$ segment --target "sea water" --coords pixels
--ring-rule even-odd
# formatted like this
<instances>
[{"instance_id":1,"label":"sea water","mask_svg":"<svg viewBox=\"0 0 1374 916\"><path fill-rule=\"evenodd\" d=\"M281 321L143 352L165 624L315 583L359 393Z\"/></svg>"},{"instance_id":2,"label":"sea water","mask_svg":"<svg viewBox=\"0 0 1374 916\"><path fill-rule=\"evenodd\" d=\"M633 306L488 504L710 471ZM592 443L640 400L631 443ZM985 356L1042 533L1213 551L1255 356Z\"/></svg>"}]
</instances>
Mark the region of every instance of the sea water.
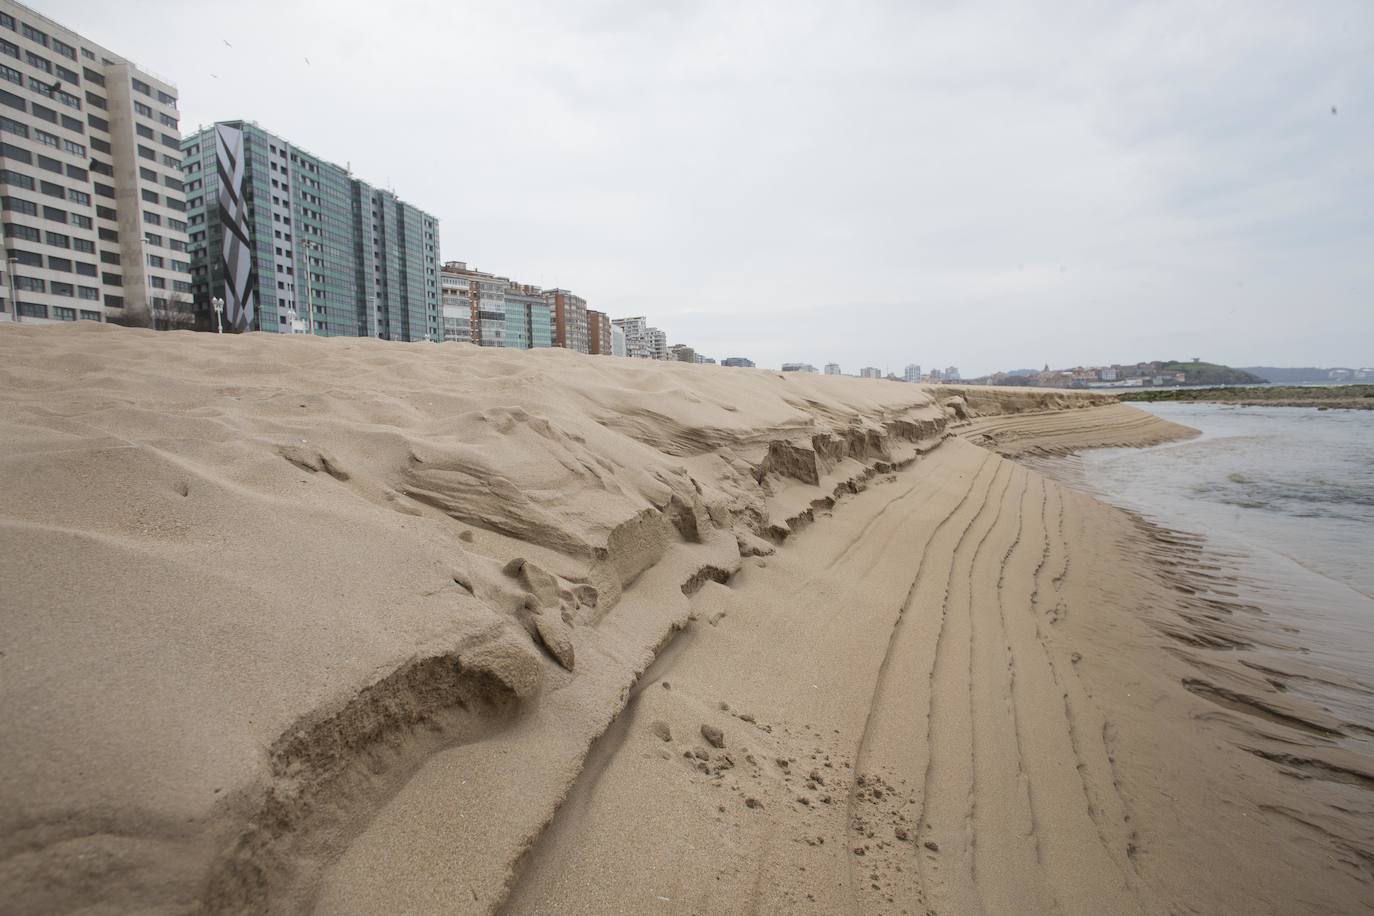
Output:
<instances>
[{"instance_id":1,"label":"sea water","mask_svg":"<svg viewBox=\"0 0 1374 916\"><path fill-rule=\"evenodd\" d=\"M1225 553L1238 574L1245 598L1266 608L1275 620L1296 634L1309 662L1374 687L1374 412L1162 402L1136 405L1163 418L1201 430L1200 437L1151 448L1089 450L1069 459L1047 462L1045 470L1166 527L1204 535L1210 548ZM1327 697L1333 705L1362 705L1357 719L1374 719L1367 696Z\"/></svg>"}]
</instances>

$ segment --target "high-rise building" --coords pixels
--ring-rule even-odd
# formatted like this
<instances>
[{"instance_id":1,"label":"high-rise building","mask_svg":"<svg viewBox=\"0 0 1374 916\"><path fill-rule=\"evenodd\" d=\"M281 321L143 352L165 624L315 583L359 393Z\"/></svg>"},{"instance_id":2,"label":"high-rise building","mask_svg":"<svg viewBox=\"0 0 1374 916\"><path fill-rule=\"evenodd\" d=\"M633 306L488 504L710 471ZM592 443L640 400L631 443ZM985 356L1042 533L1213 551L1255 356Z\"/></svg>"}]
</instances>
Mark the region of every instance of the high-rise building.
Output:
<instances>
[{"instance_id":1,"label":"high-rise building","mask_svg":"<svg viewBox=\"0 0 1374 916\"><path fill-rule=\"evenodd\" d=\"M29 320L95 320L163 327L189 326L191 318L186 206L181 170L178 100L174 86L37 12L9 0L0 2L0 122L0 202L3 206L4 251L0 267L12 273L0 287L3 318Z\"/></svg>"},{"instance_id":2,"label":"high-rise building","mask_svg":"<svg viewBox=\"0 0 1374 916\"><path fill-rule=\"evenodd\" d=\"M365 336L404 341L441 340L459 331L456 325L441 327L438 218L352 176L348 169L322 159L246 120L219 122L182 140L191 253L193 297L200 328L214 328L211 298L222 298L225 329L312 333L324 336Z\"/></svg>"},{"instance_id":3,"label":"high-rise building","mask_svg":"<svg viewBox=\"0 0 1374 916\"><path fill-rule=\"evenodd\" d=\"M876 367L863 367L860 371L860 378L878 379L882 379L882 373L880 369Z\"/></svg>"},{"instance_id":4,"label":"high-rise building","mask_svg":"<svg viewBox=\"0 0 1374 916\"><path fill-rule=\"evenodd\" d=\"M669 360L671 357L668 346L666 333L658 328L650 327L646 330L650 349L651 357L658 360Z\"/></svg>"},{"instance_id":5,"label":"high-rise building","mask_svg":"<svg viewBox=\"0 0 1374 916\"><path fill-rule=\"evenodd\" d=\"M696 353L693 347L683 344L674 344L669 349L671 359L682 362L692 363L696 363Z\"/></svg>"},{"instance_id":6,"label":"high-rise building","mask_svg":"<svg viewBox=\"0 0 1374 916\"><path fill-rule=\"evenodd\" d=\"M537 286L512 282L506 291L505 300L507 322L506 346L518 346L526 348L545 348L554 346L556 333L553 309Z\"/></svg>"},{"instance_id":7,"label":"high-rise building","mask_svg":"<svg viewBox=\"0 0 1374 916\"><path fill-rule=\"evenodd\" d=\"M544 290L544 296L554 310L555 326L555 346L583 353L589 352L588 342L586 302L583 298L563 289Z\"/></svg>"},{"instance_id":8,"label":"high-rise building","mask_svg":"<svg viewBox=\"0 0 1374 916\"><path fill-rule=\"evenodd\" d=\"M470 278L463 273L467 266L461 262L446 262L440 272L441 310L441 340L448 342L472 342L472 311Z\"/></svg>"},{"instance_id":9,"label":"high-rise building","mask_svg":"<svg viewBox=\"0 0 1374 916\"><path fill-rule=\"evenodd\" d=\"M918 384L921 380L921 367L917 364L908 364L905 369L903 377L905 381Z\"/></svg>"},{"instance_id":10,"label":"high-rise building","mask_svg":"<svg viewBox=\"0 0 1374 916\"><path fill-rule=\"evenodd\" d=\"M756 365L752 360L742 357L729 357L721 360L721 365L727 367L742 367L751 368Z\"/></svg>"},{"instance_id":11,"label":"high-rise building","mask_svg":"<svg viewBox=\"0 0 1374 916\"><path fill-rule=\"evenodd\" d=\"M612 325L622 330L625 337L625 355L634 358L653 358L652 344L650 338L646 318L642 316L612 319Z\"/></svg>"},{"instance_id":12,"label":"high-rise building","mask_svg":"<svg viewBox=\"0 0 1374 916\"><path fill-rule=\"evenodd\" d=\"M828 376L837 376L842 374L840 365L836 363L833 362L825 364L824 368L824 374Z\"/></svg>"},{"instance_id":13,"label":"high-rise building","mask_svg":"<svg viewBox=\"0 0 1374 916\"><path fill-rule=\"evenodd\" d=\"M611 321L605 313L599 311L586 309L587 324L588 352L600 355L610 355L612 351Z\"/></svg>"},{"instance_id":14,"label":"high-rise building","mask_svg":"<svg viewBox=\"0 0 1374 916\"><path fill-rule=\"evenodd\" d=\"M611 329L612 341L612 355L619 357L626 357L627 355L625 330L618 325L612 323Z\"/></svg>"},{"instance_id":15,"label":"high-rise building","mask_svg":"<svg viewBox=\"0 0 1374 916\"><path fill-rule=\"evenodd\" d=\"M956 381L960 380L960 374L958 368L951 365L944 370L944 379L947 381Z\"/></svg>"},{"instance_id":16,"label":"high-rise building","mask_svg":"<svg viewBox=\"0 0 1374 916\"><path fill-rule=\"evenodd\" d=\"M797 372L815 374L817 371L815 367L808 363L792 362L790 363L783 363L781 367L781 372Z\"/></svg>"}]
</instances>

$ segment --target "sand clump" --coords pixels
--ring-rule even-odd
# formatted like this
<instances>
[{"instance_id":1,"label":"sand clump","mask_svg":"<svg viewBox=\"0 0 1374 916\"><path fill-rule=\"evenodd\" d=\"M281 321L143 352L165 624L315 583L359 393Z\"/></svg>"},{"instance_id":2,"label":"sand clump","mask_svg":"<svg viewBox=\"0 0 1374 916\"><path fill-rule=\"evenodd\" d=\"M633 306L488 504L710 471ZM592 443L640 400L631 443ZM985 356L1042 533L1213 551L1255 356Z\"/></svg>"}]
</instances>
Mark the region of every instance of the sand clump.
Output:
<instances>
[{"instance_id":1,"label":"sand clump","mask_svg":"<svg viewBox=\"0 0 1374 916\"><path fill-rule=\"evenodd\" d=\"M1337 744L1348 732L1241 664L1216 663L1214 646L1283 642L1238 625L1198 583L1208 570L1164 563L1190 547L999 457L1164 440L1190 432L1092 394L918 386L580 356L354 340L145 332L88 325L0 328L0 460L9 486L0 491L6 611L0 621L6 700L0 716L0 877L15 911L487 912L642 912L657 897L696 911L918 912L967 908L1247 909L1261 899L1314 908L1367 904L1369 836L1358 820L1365 760ZM1200 869L1202 847L1232 850L1218 868ZM1330 858L1357 863L1314 879Z\"/></svg>"}]
</instances>

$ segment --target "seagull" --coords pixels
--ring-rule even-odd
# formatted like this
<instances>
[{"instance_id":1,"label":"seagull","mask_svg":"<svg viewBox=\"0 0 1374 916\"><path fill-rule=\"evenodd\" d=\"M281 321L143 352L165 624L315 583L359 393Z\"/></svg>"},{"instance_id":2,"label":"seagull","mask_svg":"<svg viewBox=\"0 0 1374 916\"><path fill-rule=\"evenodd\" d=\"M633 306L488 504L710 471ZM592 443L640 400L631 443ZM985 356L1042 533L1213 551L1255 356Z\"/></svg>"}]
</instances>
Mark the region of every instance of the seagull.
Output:
<instances>
[{"instance_id":1,"label":"seagull","mask_svg":"<svg viewBox=\"0 0 1374 916\"><path fill-rule=\"evenodd\" d=\"M307 66L310 66L311 64L307 56L306 58L305 56L304 60Z\"/></svg>"},{"instance_id":2,"label":"seagull","mask_svg":"<svg viewBox=\"0 0 1374 916\"><path fill-rule=\"evenodd\" d=\"M1331 106L1331 113L1333 116L1337 114L1337 108L1335 105Z\"/></svg>"},{"instance_id":3,"label":"seagull","mask_svg":"<svg viewBox=\"0 0 1374 916\"><path fill-rule=\"evenodd\" d=\"M216 80L220 79L218 75L212 73L212 74L209 75Z\"/></svg>"},{"instance_id":4,"label":"seagull","mask_svg":"<svg viewBox=\"0 0 1374 916\"><path fill-rule=\"evenodd\" d=\"M227 47L233 48L231 47L233 47L226 39L222 39L223 44Z\"/></svg>"}]
</instances>

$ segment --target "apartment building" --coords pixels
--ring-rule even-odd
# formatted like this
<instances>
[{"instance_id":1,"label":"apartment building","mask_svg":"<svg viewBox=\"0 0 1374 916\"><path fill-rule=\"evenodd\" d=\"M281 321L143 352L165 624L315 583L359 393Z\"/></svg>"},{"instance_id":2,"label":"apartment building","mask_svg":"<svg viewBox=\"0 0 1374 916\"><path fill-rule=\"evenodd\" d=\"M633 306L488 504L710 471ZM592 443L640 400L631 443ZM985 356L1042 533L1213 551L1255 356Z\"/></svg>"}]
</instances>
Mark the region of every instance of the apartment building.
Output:
<instances>
[{"instance_id":1,"label":"apartment building","mask_svg":"<svg viewBox=\"0 0 1374 916\"><path fill-rule=\"evenodd\" d=\"M669 351L666 332L654 327L649 327L646 332L650 350L651 358L659 360L669 360L671 356Z\"/></svg>"},{"instance_id":2,"label":"apartment building","mask_svg":"<svg viewBox=\"0 0 1374 916\"><path fill-rule=\"evenodd\" d=\"M0 0L0 205L3 221L5 283L0 284L2 318L40 321L87 320L171 326L190 298L186 209L180 165L179 116L175 86L66 27L18 3Z\"/></svg>"},{"instance_id":3,"label":"apartment building","mask_svg":"<svg viewBox=\"0 0 1374 916\"><path fill-rule=\"evenodd\" d=\"M824 374L828 376L837 376L842 374L841 368L839 364L832 362L824 365Z\"/></svg>"},{"instance_id":4,"label":"apartment building","mask_svg":"<svg viewBox=\"0 0 1374 916\"><path fill-rule=\"evenodd\" d=\"M611 355L613 351L611 324L609 317L605 313L589 309L586 311L587 321L588 352L599 355Z\"/></svg>"},{"instance_id":5,"label":"apartment building","mask_svg":"<svg viewBox=\"0 0 1374 916\"><path fill-rule=\"evenodd\" d=\"M722 360L720 364L726 367L734 367L751 368L755 366L754 361L744 357L729 357Z\"/></svg>"},{"instance_id":6,"label":"apartment building","mask_svg":"<svg viewBox=\"0 0 1374 916\"><path fill-rule=\"evenodd\" d=\"M622 331L624 335L625 355L632 358L653 358L653 352L646 318L642 316L612 319L612 325Z\"/></svg>"},{"instance_id":7,"label":"apartment building","mask_svg":"<svg viewBox=\"0 0 1374 916\"><path fill-rule=\"evenodd\" d=\"M507 346L517 346L525 348L542 348L555 346L556 330L553 306L544 298L542 290L537 286L512 282L508 288L505 295L507 322Z\"/></svg>"},{"instance_id":8,"label":"apartment building","mask_svg":"<svg viewBox=\"0 0 1374 916\"><path fill-rule=\"evenodd\" d=\"M555 346L583 353L589 353L586 303L583 298L563 289L545 290L543 295L552 307L554 311L556 333L555 338Z\"/></svg>"},{"instance_id":9,"label":"apartment building","mask_svg":"<svg viewBox=\"0 0 1374 916\"><path fill-rule=\"evenodd\" d=\"M921 382L922 371L919 364L908 364L905 369L903 378L906 382L917 383Z\"/></svg>"},{"instance_id":10,"label":"apartment building","mask_svg":"<svg viewBox=\"0 0 1374 916\"><path fill-rule=\"evenodd\" d=\"M222 299L225 330L315 334L323 336L366 336L399 341L440 341L451 331L443 322L439 268L439 229L437 217L353 176L348 169L318 157L249 121L220 121L182 140L194 307L199 328L212 331L217 323L211 299Z\"/></svg>"},{"instance_id":11,"label":"apartment building","mask_svg":"<svg viewBox=\"0 0 1374 916\"><path fill-rule=\"evenodd\" d=\"M864 367L860 369L860 377L867 379L882 379L882 374L881 369L874 367Z\"/></svg>"}]
</instances>

